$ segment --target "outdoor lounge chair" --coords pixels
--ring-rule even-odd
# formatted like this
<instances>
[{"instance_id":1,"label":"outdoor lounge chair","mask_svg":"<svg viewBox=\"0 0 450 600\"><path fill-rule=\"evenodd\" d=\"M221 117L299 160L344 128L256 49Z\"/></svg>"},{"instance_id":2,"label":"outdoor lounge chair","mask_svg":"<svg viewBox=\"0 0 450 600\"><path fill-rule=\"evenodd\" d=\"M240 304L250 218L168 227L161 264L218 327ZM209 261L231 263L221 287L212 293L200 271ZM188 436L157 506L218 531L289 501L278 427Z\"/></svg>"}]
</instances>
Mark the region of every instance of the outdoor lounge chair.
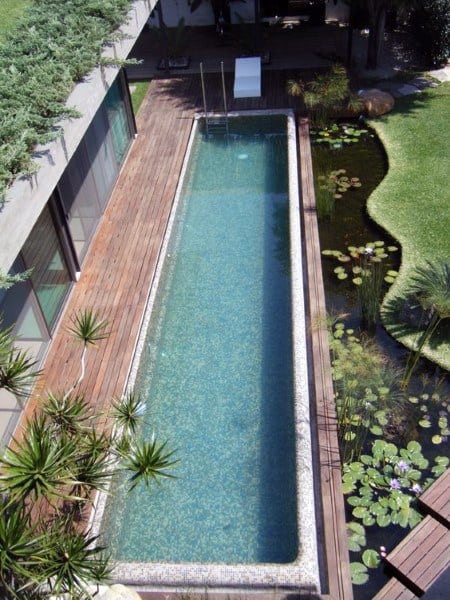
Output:
<instances>
[{"instance_id":1,"label":"outdoor lounge chair","mask_svg":"<svg viewBox=\"0 0 450 600\"><path fill-rule=\"evenodd\" d=\"M261 61L260 57L250 57L248 58L239 58L235 59L234 98L256 97L261 97Z\"/></svg>"}]
</instances>

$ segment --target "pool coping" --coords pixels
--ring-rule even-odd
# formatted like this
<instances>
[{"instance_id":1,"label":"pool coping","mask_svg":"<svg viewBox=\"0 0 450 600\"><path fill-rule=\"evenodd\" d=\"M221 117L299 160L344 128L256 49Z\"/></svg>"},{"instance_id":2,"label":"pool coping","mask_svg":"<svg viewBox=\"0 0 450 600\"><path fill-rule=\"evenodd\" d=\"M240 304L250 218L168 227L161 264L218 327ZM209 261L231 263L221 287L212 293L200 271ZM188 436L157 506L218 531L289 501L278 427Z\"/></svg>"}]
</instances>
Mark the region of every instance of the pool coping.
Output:
<instances>
[{"instance_id":1,"label":"pool coping","mask_svg":"<svg viewBox=\"0 0 450 600\"><path fill-rule=\"evenodd\" d=\"M228 113L229 117L284 114L287 118L291 262L291 282L294 362L294 389L297 477L297 513L299 552L295 561L287 564L260 563L254 564L156 563L116 562L112 575L113 579L140 589L169 588L241 588L245 587L258 588L274 587L307 590L313 593L321 592L317 545L316 516L312 448L306 336L306 325L300 210L300 202L297 160L297 138L294 112L290 110L259 110ZM133 387L141 354L165 258L193 142L201 115L196 115L193 124L172 208L160 254L129 376L127 390ZM98 534L101 529L101 521L106 504L107 494L98 494L91 524L94 533Z\"/></svg>"}]
</instances>

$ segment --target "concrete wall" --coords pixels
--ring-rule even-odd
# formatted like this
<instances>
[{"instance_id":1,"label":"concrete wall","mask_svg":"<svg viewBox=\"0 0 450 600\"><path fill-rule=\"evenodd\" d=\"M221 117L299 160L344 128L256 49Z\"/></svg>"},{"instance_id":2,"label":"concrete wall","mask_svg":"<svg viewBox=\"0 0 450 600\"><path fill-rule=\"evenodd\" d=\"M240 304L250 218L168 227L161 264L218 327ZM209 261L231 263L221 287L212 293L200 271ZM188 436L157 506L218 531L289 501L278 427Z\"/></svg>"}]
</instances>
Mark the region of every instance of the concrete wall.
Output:
<instances>
[{"instance_id":1,"label":"concrete wall","mask_svg":"<svg viewBox=\"0 0 450 600\"><path fill-rule=\"evenodd\" d=\"M63 137L37 149L40 154L34 158L40 170L30 179L18 179L11 187L6 196L6 202L0 210L0 229L1 233L0 252L0 269L8 271L15 259L58 182L69 161L118 73L117 67L108 67L103 69L97 68L87 75L83 81L75 86L66 103L80 110L82 117L77 119L69 119L62 122L64 133ZM104 56L126 58L158 0L135 0L128 16L128 20L119 29L129 37L105 50Z\"/></svg>"}]
</instances>

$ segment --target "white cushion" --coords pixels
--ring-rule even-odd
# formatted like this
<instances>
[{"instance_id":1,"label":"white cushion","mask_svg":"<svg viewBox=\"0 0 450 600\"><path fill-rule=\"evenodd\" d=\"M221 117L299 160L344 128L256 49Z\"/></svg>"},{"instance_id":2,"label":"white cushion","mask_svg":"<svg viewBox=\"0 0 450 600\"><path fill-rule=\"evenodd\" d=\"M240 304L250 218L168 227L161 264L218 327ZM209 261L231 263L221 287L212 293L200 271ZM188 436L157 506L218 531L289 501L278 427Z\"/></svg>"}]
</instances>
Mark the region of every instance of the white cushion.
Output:
<instances>
[{"instance_id":1,"label":"white cushion","mask_svg":"<svg viewBox=\"0 0 450 600\"><path fill-rule=\"evenodd\" d=\"M255 97L261 97L261 61L260 57L249 57L247 58L239 58L235 59L235 70L234 93L234 98Z\"/></svg>"}]
</instances>

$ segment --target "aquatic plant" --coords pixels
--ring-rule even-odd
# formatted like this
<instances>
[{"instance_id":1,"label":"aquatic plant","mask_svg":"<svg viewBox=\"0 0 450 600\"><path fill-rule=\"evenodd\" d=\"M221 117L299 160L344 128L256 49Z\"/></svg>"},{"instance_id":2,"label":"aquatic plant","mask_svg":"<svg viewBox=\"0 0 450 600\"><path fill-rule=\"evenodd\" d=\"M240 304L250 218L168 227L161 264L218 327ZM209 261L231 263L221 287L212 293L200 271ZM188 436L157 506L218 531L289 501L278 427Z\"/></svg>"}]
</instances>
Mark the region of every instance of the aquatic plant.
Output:
<instances>
[{"instance_id":1,"label":"aquatic plant","mask_svg":"<svg viewBox=\"0 0 450 600\"><path fill-rule=\"evenodd\" d=\"M333 270L339 280L344 280L351 276L353 284L357 286L358 301L363 321L369 326L375 324L381 300L384 283L391 284L397 275L397 271L383 267L383 261L388 258L390 254L398 250L397 246L386 246L383 241L367 242L364 246L347 246L348 254L337 250L323 250L322 255L333 257L347 266L338 266Z\"/></svg>"},{"instance_id":2,"label":"aquatic plant","mask_svg":"<svg viewBox=\"0 0 450 600\"><path fill-rule=\"evenodd\" d=\"M359 142L362 135L368 132L367 129L348 124L349 123L332 123L334 124L324 126L320 128L311 127L310 132L313 143L326 144L333 148L338 149L343 147L343 145Z\"/></svg>"},{"instance_id":3,"label":"aquatic plant","mask_svg":"<svg viewBox=\"0 0 450 600\"><path fill-rule=\"evenodd\" d=\"M449 418L450 404L447 398L442 396L435 391L433 394L423 393L417 396L409 395L408 400L416 410L414 416L414 421L419 429L429 431L429 438L434 445L439 445L448 441L448 436L450 436Z\"/></svg>"},{"instance_id":4,"label":"aquatic plant","mask_svg":"<svg viewBox=\"0 0 450 600\"><path fill-rule=\"evenodd\" d=\"M316 207L319 219L323 219L328 218L332 215L336 199L341 199L345 193L351 189L355 189L361 187L361 183L358 177L348 177L344 168L330 171L327 175L318 175L317 180Z\"/></svg>"},{"instance_id":5,"label":"aquatic plant","mask_svg":"<svg viewBox=\"0 0 450 600\"><path fill-rule=\"evenodd\" d=\"M398 412L404 400L399 384L400 376L383 354L378 350L372 340L365 336L361 339L355 336L353 329L345 329L343 322L337 322L330 334L330 347L332 362L332 374L334 383L341 456L344 463L358 459L369 432L373 435L383 435L383 429Z\"/></svg>"},{"instance_id":6,"label":"aquatic plant","mask_svg":"<svg viewBox=\"0 0 450 600\"><path fill-rule=\"evenodd\" d=\"M416 507L416 499L434 480L445 471L449 463L449 457L439 456L434 459L434 465L429 469L429 462L423 455L421 445L415 441L410 441L406 447L399 449L395 444L379 439L373 443L370 453L361 455L360 460L345 464L343 468L343 491L347 496L347 504L351 507L352 515L356 520L348 524L349 551L361 553L362 562L351 563L352 580L354 584L364 584L369 578L367 569L377 567L382 557L386 555L386 548L382 547L379 551L370 548L362 551L367 542L365 527L377 526L383 528L394 525L406 528L413 528L422 518Z\"/></svg>"}]
</instances>

